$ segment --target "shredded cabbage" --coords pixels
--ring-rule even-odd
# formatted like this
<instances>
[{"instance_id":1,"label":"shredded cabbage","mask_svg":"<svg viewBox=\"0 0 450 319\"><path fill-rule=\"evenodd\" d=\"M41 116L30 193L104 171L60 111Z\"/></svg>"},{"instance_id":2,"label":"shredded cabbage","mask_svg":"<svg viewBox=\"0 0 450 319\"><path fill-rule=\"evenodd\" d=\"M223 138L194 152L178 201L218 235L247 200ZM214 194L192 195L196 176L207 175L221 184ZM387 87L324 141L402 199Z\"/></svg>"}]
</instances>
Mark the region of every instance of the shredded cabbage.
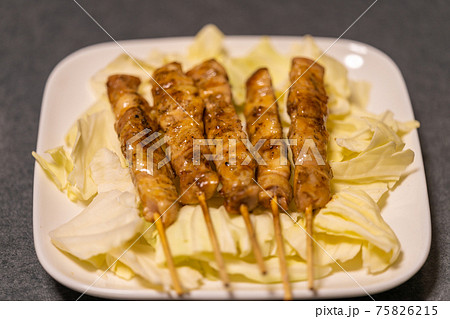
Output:
<instances>
[{"instance_id":1,"label":"shredded cabbage","mask_svg":"<svg viewBox=\"0 0 450 319\"><path fill-rule=\"evenodd\" d=\"M255 48L251 50L249 54L243 57L224 59L224 64L226 68L233 91L233 97L236 104L240 105L245 102L245 82L251 74L259 68L263 67L267 67L271 75L274 87L278 88L286 84L287 79L286 75L288 74L290 65L290 58L277 52L270 42L269 37L263 37L260 42Z\"/></svg>"},{"instance_id":2,"label":"shredded cabbage","mask_svg":"<svg viewBox=\"0 0 450 319\"><path fill-rule=\"evenodd\" d=\"M31 152L33 156L53 183L61 190L66 189L67 185L67 178L70 173L73 169L73 164L68 153L66 151L62 145L58 147L45 152L51 155L52 161L48 161L46 160L35 152Z\"/></svg>"},{"instance_id":3,"label":"shredded cabbage","mask_svg":"<svg viewBox=\"0 0 450 319\"><path fill-rule=\"evenodd\" d=\"M223 42L224 34L214 25L210 24L203 27L198 33L195 37L193 44L188 48L188 53L187 57L191 65L202 62L205 60L214 58L219 59L226 54L223 46ZM185 66L189 67L190 65Z\"/></svg>"},{"instance_id":4,"label":"shredded cabbage","mask_svg":"<svg viewBox=\"0 0 450 319\"><path fill-rule=\"evenodd\" d=\"M288 54L281 54L272 45L269 38L265 38L244 57L230 57L223 43L224 35L214 25L207 25L199 32L186 54L153 51L145 60L138 61L144 70L126 55L121 55L94 76L90 82L98 100L72 127L66 136L66 145L49 150L51 161L33 152L35 158L47 175L60 190L66 191L70 199L91 202L79 215L49 234L56 247L99 268L109 267L119 277L129 279L137 276L146 282L146 287L162 289L170 285L170 279L159 237L154 227L139 217L138 201L114 128L114 119L106 97L105 82L108 75L119 72L139 76L142 80L140 91L151 103L150 82L145 77L157 67L176 58L188 67L210 58L216 58L225 65L232 85L235 102L241 105L245 100L245 79L259 67L267 66L272 76L284 129L288 128L290 119L286 111L286 94L282 95L289 85L288 74L292 56L303 56L316 59L326 68L325 84L329 102L330 115L327 124L330 134L328 159L333 170L332 188L333 198L314 218L315 237L314 262L318 279L336 271L335 262L358 262L371 273L383 271L395 262L400 252L400 243L392 230L384 221L377 203L383 194L394 186L414 158L414 152L404 148L403 136L419 126L418 121L402 122L395 120L392 111L377 115L365 111L370 92L370 83L349 80L346 68L338 61L322 53L312 37L306 36L299 42L294 44ZM224 208L211 200L211 216L226 262L228 272L234 281L268 283L281 282L271 213L258 208L251 216L269 273L265 278L261 276L255 261L242 217L229 215ZM189 205L181 208L177 221L166 230L181 281L187 290L199 288L206 280L218 280L218 273L202 212L199 206ZM291 212L280 215L291 281L306 280L306 238L303 213Z\"/></svg>"},{"instance_id":5,"label":"shredded cabbage","mask_svg":"<svg viewBox=\"0 0 450 319\"><path fill-rule=\"evenodd\" d=\"M59 248L81 259L88 259L99 254L106 253L112 249L120 246L135 236L141 226L142 220L136 207L135 200L135 194L115 190L98 194L93 200L90 205L70 221L54 230L50 234L53 243Z\"/></svg>"}]
</instances>

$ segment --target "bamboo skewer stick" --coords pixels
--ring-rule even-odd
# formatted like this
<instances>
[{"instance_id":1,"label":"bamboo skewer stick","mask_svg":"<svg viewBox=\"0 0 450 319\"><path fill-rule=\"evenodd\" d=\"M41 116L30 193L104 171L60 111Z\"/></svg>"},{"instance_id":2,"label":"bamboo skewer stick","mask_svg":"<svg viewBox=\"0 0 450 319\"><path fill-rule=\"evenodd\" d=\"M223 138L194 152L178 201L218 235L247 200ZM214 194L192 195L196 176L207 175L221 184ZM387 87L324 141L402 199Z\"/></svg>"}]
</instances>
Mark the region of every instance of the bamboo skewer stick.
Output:
<instances>
[{"instance_id":1,"label":"bamboo skewer stick","mask_svg":"<svg viewBox=\"0 0 450 319\"><path fill-rule=\"evenodd\" d=\"M183 290L178 276L170 249L167 239L164 225L162 221L160 213L154 213L153 216L161 241L169 270L172 280L174 289L179 296L183 294Z\"/></svg>"},{"instance_id":2,"label":"bamboo skewer stick","mask_svg":"<svg viewBox=\"0 0 450 319\"><path fill-rule=\"evenodd\" d=\"M292 295L289 277L287 267L285 252L284 245L281 228L280 217L277 200L277 195L271 201L271 207L273 215L274 228L275 232L275 236L277 244L277 251L279 259L281 275L283 284L284 292L284 300L292 300Z\"/></svg>"},{"instance_id":3,"label":"bamboo skewer stick","mask_svg":"<svg viewBox=\"0 0 450 319\"><path fill-rule=\"evenodd\" d=\"M312 241L313 232L312 217L313 219L312 207L310 204L306 209L305 213L307 237L306 236L307 262L308 283L308 287L310 290L314 290L314 274L313 251L313 239Z\"/></svg>"},{"instance_id":4,"label":"bamboo skewer stick","mask_svg":"<svg viewBox=\"0 0 450 319\"><path fill-rule=\"evenodd\" d=\"M207 227L209 235L213 249L215 257L219 270L219 274L225 287L228 288L230 285L230 281L228 275L226 271L225 264L220 248L215 230L214 229L211 218L208 206L207 205L205 196L202 191L198 196L199 202L201 206Z\"/></svg>"},{"instance_id":5,"label":"bamboo skewer stick","mask_svg":"<svg viewBox=\"0 0 450 319\"><path fill-rule=\"evenodd\" d=\"M242 217L243 215L244 220L250 239L253 249L256 260L262 274L264 276L267 272L262 255L262 253L259 245L257 241L255 232L252 224L250 218L248 208L245 204L240 205L240 210Z\"/></svg>"}]
</instances>

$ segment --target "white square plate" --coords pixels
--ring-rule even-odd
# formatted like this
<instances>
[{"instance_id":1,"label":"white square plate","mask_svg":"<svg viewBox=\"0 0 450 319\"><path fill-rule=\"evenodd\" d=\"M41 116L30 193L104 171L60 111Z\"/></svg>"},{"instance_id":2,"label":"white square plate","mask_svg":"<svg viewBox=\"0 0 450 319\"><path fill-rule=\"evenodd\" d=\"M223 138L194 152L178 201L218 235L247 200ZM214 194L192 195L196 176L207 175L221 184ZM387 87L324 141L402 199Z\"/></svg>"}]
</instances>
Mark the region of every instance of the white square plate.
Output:
<instances>
[{"instance_id":1,"label":"white square plate","mask_svg":"<svg viewBox=\"0 0 450 319\"><path fill-rule=\"evenodd\" d=\"M119 299L155 299L178 298L171 294L143 288L136 279L129 281L123 280L108 272L90 288L101 272L89 267L57 249L51 242L48 233L75 216L83 208L71 202L51 183L36 162L35 168L33 218L35 248L41 264L51 276L62 284L81 293L89 287L88 294L101 297ZM417 131L413 130L405 139L406 148L411 148L415 154L415 160L408 169L408 174L389 196L382 213L386 221L398 236L402 246L402 253L397 262L386 271L377 275L370 275L364 270L350 271L351 276L370 294L381 292L402 284L416 273L424 263L428 255L431 241L431 221L422 156ZM38 154L63 143L63 138L74 121L95 101L89 87L89 80L99 70L123 52L114 42L88 46L68 56L55 67L46 84L41 112L37 146ZM372 84L371 96L368 109L377 114L387 110L393 111L397 119L404 121L415 119L405 83L399 69L389 57L369 45L347 40L339 40L327 53L346 65L351 79L368 81ZM233 284L233 295L224 291L220 282L208 282L200 289L182 297L186 299L280 299L283 295L282 284L268 285L241 283ZM367 295L364 290L343 272L338 272L315 282L318 291L314 294L307 290L305 281L292 285L294 298L338 298ZM128 52L142 59L153 49L170 52L184 52L194 38L167 38L163 39L133 40L120 42ZM243 55L261 39L255 36L234 36L226 38L225 45L232 55ZM282 52L287 52L294 41L299 41L299 37L271 37L273 45ZM336 40L331 38L314 38L323 51Z\"/></svg>"}]
</instances>

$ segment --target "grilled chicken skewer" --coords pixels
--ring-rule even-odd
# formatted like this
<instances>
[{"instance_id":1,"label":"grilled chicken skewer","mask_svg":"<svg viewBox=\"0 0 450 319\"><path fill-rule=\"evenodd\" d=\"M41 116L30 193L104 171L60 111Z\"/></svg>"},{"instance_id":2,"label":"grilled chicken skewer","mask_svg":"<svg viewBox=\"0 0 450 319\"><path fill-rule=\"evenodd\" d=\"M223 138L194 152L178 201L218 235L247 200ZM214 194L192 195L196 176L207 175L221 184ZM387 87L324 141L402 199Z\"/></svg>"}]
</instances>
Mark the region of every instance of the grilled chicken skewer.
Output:
<instances>
[{"instance_id":1,"label":"grilled chicken skewer","mask_svg":"<svg viewBox=\"0 0 450 319\"><path fill-rule=\"evenodd\" d=\"M198 95L198 90L192 79L184 74L179 63L172 62L154 71L153 78L159 85L153 85L152 90L155 108L155 116L158 120L158 124L165 133L172 153L171 158L172 167L180 180L180 193L184 193L180 200L184 204L198 204L198 196L200 192L205 194L206 199L212 198L217 188L219 180L217 173L213 171L203 155L199 158L199 163L195 164L193 160L194 150L194 140L204 139L203 117L204 103Z\"/></svg>"},{"instance_id":2,"label":"grilled chicken skewer","mask_svg":"<svg viewBox=\"0 0 450 319\"><path fill-rule=\"evenodd\" d=\"M147 221L155 223L160 236L175 291L180 295L183 293L165 234L165 228L176 220L179 208L177 201L177 192L173 180L174 176L169 164L165 165L158 169L158 163L165 158L165 153L160 147L153 152L153 162L149 164L146 158L139 158L139 144L145 137L157 131L157 125L149 115L149 104L138 92L138 88L141 82L139 78L128 75L113 75L108 78L107 87L109 100L116 118L115 128L121 143L121 148L124 155L130 162L129 167L132 178L143 207L143 216ZM157 141L154 140L143 147L144 151Z\"/></svg>"},{"instance_id":3,"label":"grilled chicken skewer","mask_svg":"<svg viewBox=\"0 0 450 319\"><path fill-rule=\"evenodd\" d=\"M297 145L291 145L295 163L294 180L294 196L296 205L299 210L305 212L307 227L308 285L313 290L312 239L312 213L314 209L319 209L325 206L330 199L330 181L332 177L332 172L327 160L327 148L328 134L325 124L327 113L327 97L324 87L324 68L310 59L302 58L293 58L290 74L291 87L288 96L287 107L291 120L291 125L288 138L297 140ZM310 154L300 154L306 140L312 141L320 156L316 158Z\"/></svg>"},{"instance_id":4,"label":"grilled chicken skewer","mask_svg":"<svg viewBox=\"0 0 450 319\"><path fill-rule=\"evenodd\" d=\"M247 131L251 142L254 146L259 141L265 140L264 144L258 149L262 160L266 163L258 165L256 175L258 184L262 188L259 192L259 201L265 208L272 209L275 233L277 242L277 249L280 262L280 266L284 288L285 300L291 300L292 296L287 268L282 234L279 216L278 204L286 211L292 198L292 189L289 183L290 173L290 165L287 158L287 152L283 152L281 148L284 147L280 143L283 137L282 128L278 113L278 107L272 86L270 75L266 68L261 68L254 73L247 81L246 85L247 91L246 103L244 111L247 124Z\"/></svg>"},{"instance_id":5,"label":"grilled chicken skewer","mask_svg":"<svg viewBox=\"0 0 450 319\"><path fill-rule=\"evenodd\" d=\"M221 192L225 200L224 204L227 211L234 214L242 213L250 238L255 256L262 273L266 274L266 270L259 245L248 213L257 206L259 189L254 181L256 164L242 141L247 138L232 102L231 89L225 69L216 60L208 60L190 70L187 74L194 80L205 103L205 111L204 120L207 139L217 139L222 141L223 158L216 156L214 162L222 184ZM210 149L212 154L217 154L217 145L211 145ZM247 158L251 160L244 164Z\"/></svg>"},{"instance_id":6,"label":"grilled chicken skewer","mask_svg":"<svg viewBox=\"0 0 450 319\"><path fill-rule=\"evenodd\" d=\"M282 151L282 146L279 142L283 139L283 135L281 123L278 113L278 108L272 86L270 75L266 67L256 71L248 80L246 84L247 92L246 104L244 111L247 123L247 130L251 141L254 146L259 140L266 140L263 145L259 148L259 153L266 164L257 166L257 180L264 190L259 190L259 200L264 207L270 208L270 202L277 195L278 202L286 211L292 198L292 188L289 183L290 173L290 165L286 155ZM273 140L278 140L276 144Z\"/></svg>"},{"instance_id":7,"label":"grilled chicken skewer","mask_svg":"<svg viewBox=\"0 0 450 319\"><path fill-rule=\"evenodd\" d=\"M154 72L153 78L157 84L153 85L152 91L155 107L154 114L158 119L159 125L169 139L167 142L171 148L172 153L171 158L172 167L180 179L181 202L185 204L200 204L202 208L221 277L225 286L229 287L229 279L225 269L225 264L220 249L215 231L213 227L206 200L213 196L218 186L219 178L217 174L211 167L201 152L198 162L194 162L194 141L204 139L203 115L204 107L203 101L198 95L198 90L192 79L184 74L179 63L174 62L165 65Z\"/></svg>"}]
</instances>

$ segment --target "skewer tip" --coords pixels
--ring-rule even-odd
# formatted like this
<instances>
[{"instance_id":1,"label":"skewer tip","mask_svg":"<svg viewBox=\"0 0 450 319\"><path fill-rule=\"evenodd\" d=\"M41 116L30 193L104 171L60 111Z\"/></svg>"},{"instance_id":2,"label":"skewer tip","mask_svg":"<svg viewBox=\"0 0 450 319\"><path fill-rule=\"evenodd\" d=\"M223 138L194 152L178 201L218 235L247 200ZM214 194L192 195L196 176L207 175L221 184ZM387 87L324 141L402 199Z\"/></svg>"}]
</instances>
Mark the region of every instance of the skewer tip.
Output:
<instances>
[{"instance_id":1,"label":"skewer tip","mask_svg":"<svg viewBox=\"0 0 450 319\"><path fill-rule=\"evenodd\" d=\"M312 205L310 205L306 208L305 215L306 220L307 240L307 260L308 282L308 288L309 290L314 291L314 275L313 252L313 242L312 238L313 234L312 220L313 216L312 209Z\"/></svg>"},{"instance_id":2,"label":"skewer tip","mask_svg":"<svg viewBox=\"0 0 450 319\"><path fill-rule=\"evenodd\" d=\"M261 273L264 277L267 273L267 271L262 254L261 249L257 240L255 232L249 215L249 211L247 205L241 203L240 207L240 211L245 223L250 239L250 240L257 263Z\"/></svg>"},{"instance_id":3,"label":"skewer tip","mask_svg":"<svg viewBox=\"0 0 450 319\"><path fill-rule=\"evenodd\" d=\"M168 266L174 289L177 295L179 296L183 295L183 290L175 266L165 232L165 228L160 214L156 211L153 216L156 227L160 236L162 246L166 257L166 261Z\"/></svg>"},{"instance_id":4,"label":"skewer tip","mask_svg":"<svg viewBox=\"0 0 450 319\"><path fill-rule=\"evenodd\" d=\"M205 196L203 192L199 192L198 197L199 202L202 209L205 221L211 242L216 261L219 269L219 274L223 283L225 288L228 289L230 286L229 278L225 268L225 264L220 248L218 241L217 236L214 229Z\"/></svg>"},{"instance_id":5,"label":"skewer tip","mask_svg":"<svg viewBox=\"0 0 450 319\"><path fill-rule=\"evenodd\" d=\"M284 294L284 301L292 300L292 295L286 259L284 247L284 244L281 227L280 218L278 207L278 200L277 196L274 196L270 203L273 215L274 228L277 244L277 248L280 266L281 275L283 284Z\"/></svg>"}]
</instances>

